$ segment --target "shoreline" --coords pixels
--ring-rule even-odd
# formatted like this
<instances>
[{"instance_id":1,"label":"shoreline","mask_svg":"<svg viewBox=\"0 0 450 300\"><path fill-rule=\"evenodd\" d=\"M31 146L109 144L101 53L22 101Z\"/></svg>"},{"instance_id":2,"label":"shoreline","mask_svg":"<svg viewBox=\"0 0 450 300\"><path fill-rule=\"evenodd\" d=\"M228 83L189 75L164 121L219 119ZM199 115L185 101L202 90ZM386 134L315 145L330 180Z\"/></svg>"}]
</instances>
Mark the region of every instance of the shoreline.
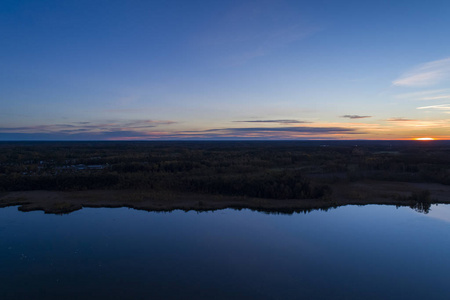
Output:
<instances>
[{"instance_id":1,"label":"shoreline","mask_svg":"<svg viewBox=\"0 0 450 300\"><path fill-rule=\"evenodd\" d=\"M424 210L432 204L450 204L450 186L438 184L426 183L392 182L380 181L359 181L332 185L333 193L330 197L323 199L289 199L283 200L201 194L176 193L169 191L137 190L105 190L67 191L20 191L0 193L0 207L17 206L19 210L24 212L40 210L50 214L66 214L85 208L95 208L108 207L112 208L125 207L140 210L166 212L176 210L184 210L209 211L229 208L236 209L248 209L271 213L283 213L308 212L312 210L328 209L348 205L368 205L372 204L385 205L407 206ZM410 196L415 193L419 193L427 190L429 197L426 201L418 201Z\"/></svg>"}]
</instances>

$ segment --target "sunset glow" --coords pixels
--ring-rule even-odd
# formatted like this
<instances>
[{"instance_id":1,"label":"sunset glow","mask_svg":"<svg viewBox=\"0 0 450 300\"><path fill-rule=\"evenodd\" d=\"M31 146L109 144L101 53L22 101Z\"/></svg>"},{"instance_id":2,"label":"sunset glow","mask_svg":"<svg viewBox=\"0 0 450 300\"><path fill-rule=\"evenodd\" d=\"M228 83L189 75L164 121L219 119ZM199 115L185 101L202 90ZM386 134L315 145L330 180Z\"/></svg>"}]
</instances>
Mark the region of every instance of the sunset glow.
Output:
<instances>
[{"instance_id":1,"label":"sunset glow","mask_svg":"<svg viewBox=\"0 0 450 300\"><path fill-rule=\"evenodd\" d=\"M420 141L431 141L436 139L429 137L423 137L421 138L415 138L415 140Z\"/></svg>"}]
</instances>

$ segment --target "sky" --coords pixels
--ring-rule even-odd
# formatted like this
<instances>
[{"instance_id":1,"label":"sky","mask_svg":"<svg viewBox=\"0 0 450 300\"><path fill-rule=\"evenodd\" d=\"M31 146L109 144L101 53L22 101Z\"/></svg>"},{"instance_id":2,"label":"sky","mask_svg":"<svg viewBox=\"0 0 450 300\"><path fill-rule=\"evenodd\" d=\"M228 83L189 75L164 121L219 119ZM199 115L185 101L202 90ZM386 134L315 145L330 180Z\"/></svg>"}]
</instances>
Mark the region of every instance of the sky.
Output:
<instances>
[{"instance_id":1,"label":"sky","mask_svg":"<svg viewBox=\"0 0 450 300\"><path fill-rule=\"evenodd\" d=\"M0 8L0 140L190 140L205 139L222 140L245 139L271 140L278 139L361 139L382 140L423 138L450 139L450 5L450 1L396 1L337 1L317 0L203 1L189 0L116 1L112 0L41 1L1 0Z\"/></svg>"}]
</instances>

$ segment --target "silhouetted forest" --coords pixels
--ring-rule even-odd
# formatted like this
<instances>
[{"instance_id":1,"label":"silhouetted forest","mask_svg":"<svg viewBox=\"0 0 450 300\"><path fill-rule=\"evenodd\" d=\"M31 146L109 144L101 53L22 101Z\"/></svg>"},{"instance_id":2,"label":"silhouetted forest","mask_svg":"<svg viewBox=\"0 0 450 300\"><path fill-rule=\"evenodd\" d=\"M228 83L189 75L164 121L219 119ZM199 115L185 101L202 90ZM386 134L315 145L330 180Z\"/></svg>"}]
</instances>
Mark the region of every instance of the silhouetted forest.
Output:
<instances>
[{"instance_id":1,"label":"silhouetted forest","mask_svg":"<svg viewBox=\"0 0 450 300\"><path fill-rule=\"evenodd\" d=\"M450 146L447 142L355 141L328 141L226 142L204 142L6 142L0 143L0 191L36 190L136 189L146 189L279 199L325 198L332 194L332 183L373 179L387 181L428 182L450 185Z\"/></svg>"}]
</instances>

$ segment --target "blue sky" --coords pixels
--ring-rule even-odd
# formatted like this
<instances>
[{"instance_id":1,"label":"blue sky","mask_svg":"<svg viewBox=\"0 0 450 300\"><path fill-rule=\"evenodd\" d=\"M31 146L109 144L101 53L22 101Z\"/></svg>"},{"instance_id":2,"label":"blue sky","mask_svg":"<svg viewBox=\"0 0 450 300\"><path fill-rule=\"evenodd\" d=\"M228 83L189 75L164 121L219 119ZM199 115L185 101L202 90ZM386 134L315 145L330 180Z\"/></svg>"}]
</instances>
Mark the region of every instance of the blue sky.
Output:
<instances>
[{"instance_id":1,"label":"blue sky","mask_svg":"<svg viewBox=\"0 0 450 300\"><path fill-rule=\"evenodd\" d=\"M147 139L409 139L419 137L450 139L450 3L446 1L116 1L4 1L0 2L0 102L0 140L56 139L60 140Z\"/></svg>"}]
</instances>

